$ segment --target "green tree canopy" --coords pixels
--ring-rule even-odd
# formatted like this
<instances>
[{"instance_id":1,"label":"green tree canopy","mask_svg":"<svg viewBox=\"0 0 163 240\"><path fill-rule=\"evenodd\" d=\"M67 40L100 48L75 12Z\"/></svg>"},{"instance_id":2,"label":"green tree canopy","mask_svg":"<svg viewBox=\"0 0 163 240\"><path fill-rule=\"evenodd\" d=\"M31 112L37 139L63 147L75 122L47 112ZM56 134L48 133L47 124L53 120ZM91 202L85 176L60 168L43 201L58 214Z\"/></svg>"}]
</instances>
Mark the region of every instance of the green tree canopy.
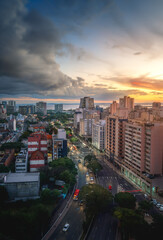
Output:
<instances>
[{"instance_id":1,"label":"green tree canopy","mask_svg":"<svg viewBox=\"0 0 163 240\"><path fill-rule=\"evenodd\" d=\"M127 192L120 192L116 194L114 199L116 203L117 202L118 203L120 207L125 208L127 208L134 209L136 205L136 198L131 194Z\"/></svg>"},{"instance_id":2,"label":"green tree canopy","mask_svg":"<svg viewBox=\"0 0 163 240\"><path fill-rule=\"evenodd\" d=\"M101 212L103 212L107 210L109 205L110 204L112 200L112 196L110 192L106 189L99 185L95 184L91 184L83 186L79 194L79 198L83 200L85 203L85 209L86 213L93 215L95 215Z\"/></svg>"},{"instance_id":3,"label":"green tree canopy","mask_svg":"<svg viewBox=\"0 0 163 240\"><path fill-rule=\"evenodd\" d=\"M55 190L51 190L47 188L48 189L43 190L41 193L41 200L46 203L50 203L57 202L59 195L60 197L60 193L56 188Z\"/></svg>"}]
</instances>

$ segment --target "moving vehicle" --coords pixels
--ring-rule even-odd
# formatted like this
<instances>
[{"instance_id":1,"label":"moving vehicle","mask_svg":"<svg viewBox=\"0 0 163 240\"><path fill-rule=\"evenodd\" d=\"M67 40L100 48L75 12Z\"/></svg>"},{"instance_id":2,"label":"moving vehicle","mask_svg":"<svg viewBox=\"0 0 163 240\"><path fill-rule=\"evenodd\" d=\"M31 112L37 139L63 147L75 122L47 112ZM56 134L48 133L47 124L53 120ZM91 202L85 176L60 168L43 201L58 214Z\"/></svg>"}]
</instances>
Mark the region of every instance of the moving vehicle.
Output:
<instances>
[{"instance_id":1,"label":"moving vehicle","mask_svg":"<svg viewBox=\"0 0 163 240\"><path fill-rule=\"evenodd\" d=\"M74 193L73 200L76 201L78 200L78 196L80 191L79 189L76 189Z\"/></svg>"},{"instance_id":2,"label":"moving vehicle","mask_svg":"<svg viewBox=\"0 0 163 240\"><path fill-rule=\"evenodd\" d=\"M78 160L78 163L81 163L81 160Z\"/></svg>"},{"instance_id":3,"label":"moving vehicle","mask_svg":"<svg viewBox=\"0 0 163 240\"><path fill-rule=\"evenodd\" d=\"M90 180L93 181L95 179L92 177L90 177Z\"/></svg>"},{"instance_id":4,"label":"moving vehicle","mask_svg":"<svg viewBox=\"0 0 163 240\"><path fill-rule=\"evenodd\" d=\"M68 229L70 225L71 224L66 223L63 228L63 230L65 233Z\"/></svg>"},{"instance_id":5,"label":"moving vehicle","mask_svg":"<svg viewBox=\"0 0 163 240\"><path fill-rule=\"evenodd\" d=\"M112 186L110 184L108 188L110 189L108 190L112 190Z\"/></svg>"}]
</instances>

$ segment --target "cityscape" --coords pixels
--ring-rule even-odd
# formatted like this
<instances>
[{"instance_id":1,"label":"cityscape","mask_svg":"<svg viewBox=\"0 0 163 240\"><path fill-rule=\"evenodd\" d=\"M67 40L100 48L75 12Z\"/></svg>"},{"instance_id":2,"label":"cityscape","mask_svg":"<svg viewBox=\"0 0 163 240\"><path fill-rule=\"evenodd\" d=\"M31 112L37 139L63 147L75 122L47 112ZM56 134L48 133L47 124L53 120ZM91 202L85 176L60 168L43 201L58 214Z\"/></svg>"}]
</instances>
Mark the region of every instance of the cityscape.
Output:
<instances>
[{"instance_id":1,"label":"cityscape","mask_svg":"<svg viewBox=\"0 0 163 240\"><path fill-rule=\"evenodd\" d=\"M163 214L163 96L162 63L162 15L163 3L159 0L155 2L148 0L141 1L95 0L57 0L53 1L35 0L1 0L0 5L0 47L1 51L0 62L0 214L0 240L154 240L162 240Z\"/></svg>"}]
</instances>

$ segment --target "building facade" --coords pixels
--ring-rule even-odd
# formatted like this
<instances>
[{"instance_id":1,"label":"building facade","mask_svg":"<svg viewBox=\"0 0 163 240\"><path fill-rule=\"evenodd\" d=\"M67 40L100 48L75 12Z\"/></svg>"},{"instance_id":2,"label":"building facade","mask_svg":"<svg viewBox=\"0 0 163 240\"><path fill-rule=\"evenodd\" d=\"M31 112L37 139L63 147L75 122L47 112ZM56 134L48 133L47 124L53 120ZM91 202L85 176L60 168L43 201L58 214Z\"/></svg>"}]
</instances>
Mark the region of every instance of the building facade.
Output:
<instances>
[{"instance_id":1,"label":"building facade","mask_svg":"<svg viewBox=\"0 0 163 240\"><path fill-rule=\"evenodd\" d=\"M17 173L21 173L25 172L23 173L27 172L28 156L28 150L26 149L21 149L20 153L17 155L15 163L15 172Z\"/></svg>"},{"instance_id":2,"label":"building facade","mask_svg":"<svg viewBox=\"0 0 163 240\"><path fill-rule=\"evenodd\" d=\"M47 113L47 103L45 102L37 102L36 105L36 112L38 113L42 113L40 114L46 115Z\"/></svg>"},{"instance_id":3,"label":"building facade","mask_svg":"<svg viewBox=\"0 0 163 240\"><path fill-rule=\"evenodd\" d=\"M94 109L94 98L86 97L82 98L80 100L80 107L79 108Z\"/></svg>"},{"instance_id":4,"label":"building facade","mask_svg":"<svg viewBox=\"0 0 163 240\"><path fill-rule=\"evenodd\" d=\"M55 104L54 107L55 112L62 112L63 110L63 104Z\"/></svg>"},{"instance_id":5,"label":"building facade","mask_svg":"<svg viewBox=\"0 0 163 240\"><path fill-rule=\"evenodd\" d=\"M105 127L106 121L104 120L100 120L99 122L95 123L93 123L92 128L92 145L96 147L97 149L101 150L101 151L105 149Z\"/></svg>"}]
</instances>

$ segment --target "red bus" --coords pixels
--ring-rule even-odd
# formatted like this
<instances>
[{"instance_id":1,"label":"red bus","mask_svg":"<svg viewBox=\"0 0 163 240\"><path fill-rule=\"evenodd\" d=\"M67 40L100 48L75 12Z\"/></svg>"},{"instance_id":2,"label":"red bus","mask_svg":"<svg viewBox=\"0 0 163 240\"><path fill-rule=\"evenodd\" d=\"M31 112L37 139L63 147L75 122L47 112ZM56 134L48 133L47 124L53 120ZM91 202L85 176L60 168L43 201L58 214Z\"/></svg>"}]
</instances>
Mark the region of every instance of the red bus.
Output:
<instances>
[{"instance_id":1,"label":"red bus","mask_svg":"<svg viewBox=\"0 0 163 240\"><path fill-rule=\"evenodd\" d=\"M77 189L76 189L74 193L73 200L78 200L79 191L81 190Z\"/></svg>"}]
</instances>

